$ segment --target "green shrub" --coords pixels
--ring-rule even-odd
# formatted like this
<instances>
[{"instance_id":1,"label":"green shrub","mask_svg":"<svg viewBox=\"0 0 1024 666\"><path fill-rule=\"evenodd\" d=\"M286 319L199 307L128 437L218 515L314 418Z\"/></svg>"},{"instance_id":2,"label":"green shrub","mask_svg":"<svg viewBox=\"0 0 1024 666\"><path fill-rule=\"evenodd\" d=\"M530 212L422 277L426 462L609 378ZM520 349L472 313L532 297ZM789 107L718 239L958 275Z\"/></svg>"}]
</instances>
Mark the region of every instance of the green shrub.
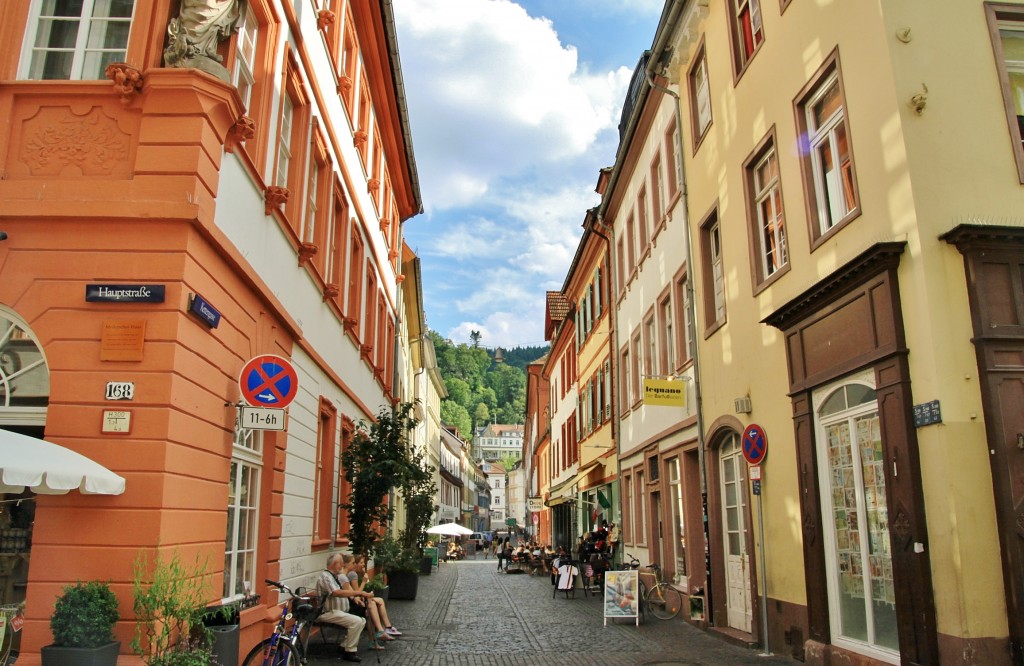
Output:
<instances>
[{"instance_id":1,"label":"green shrub","mask_svg":"<svg viewBox=\"0 0 1024 666\"><path fill-rule=\"evenodd\" d=\"M55 645L63 647L75 647L94 648L114 641L113 627L119 619L118 600L107 583L94 581L84 583L80 582L64 587L56 602L53 614L50 619L50 625Z\"/></svg>"}]
</instances>

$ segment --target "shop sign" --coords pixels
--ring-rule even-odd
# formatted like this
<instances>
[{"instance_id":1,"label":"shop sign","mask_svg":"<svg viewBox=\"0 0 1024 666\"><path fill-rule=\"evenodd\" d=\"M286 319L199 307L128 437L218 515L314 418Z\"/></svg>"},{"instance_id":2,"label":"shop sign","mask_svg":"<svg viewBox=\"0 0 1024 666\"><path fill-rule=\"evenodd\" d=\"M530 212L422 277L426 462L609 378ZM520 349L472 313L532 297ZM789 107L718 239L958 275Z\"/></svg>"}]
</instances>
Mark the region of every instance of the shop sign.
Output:
<instances>
[{"instance_id":1,"label":"shop sign","mask_svg":"<svg viewBox=\"0 0 1024 666\"><path fill-rule=\"evenodd\" d=\"M685 384L681 381L654 379L644 379L643 386L643 401L645 405L686 407Z\"/></svg>"},{"instance_id":2,"label":"shop sign","mask_svg":"<svg viewBox=\"0 0 1024 666\"><path fill-rule=\"evenodd\" d=\"M544 509L543 497L537 497L532 497L528 498L528 511L533 512L538 512Z\"/></svg>"},{"instance_id":3,"label":"shop sign","mask_svg":"<svg viewBox=\"0 0 1024 666\"><path fill-rule=\"evenodd\" d=\"M221 313L217 310L206 300L198 294L191 294L189 300L188 311L192 314L196 315L202 322L212 329L217 327L221 318Z\"/></svg>"},{"instance_id":4,"label":"shop sign","mask_svg":"<svg viewBox=\"0 0 1024 666\"><path fill-rule=\"evenodd\" d=\"M165 285L158 285L106 284L86 284L86 302L145 303L163 303L165 299Z\"/></svg>"}]
</instances>

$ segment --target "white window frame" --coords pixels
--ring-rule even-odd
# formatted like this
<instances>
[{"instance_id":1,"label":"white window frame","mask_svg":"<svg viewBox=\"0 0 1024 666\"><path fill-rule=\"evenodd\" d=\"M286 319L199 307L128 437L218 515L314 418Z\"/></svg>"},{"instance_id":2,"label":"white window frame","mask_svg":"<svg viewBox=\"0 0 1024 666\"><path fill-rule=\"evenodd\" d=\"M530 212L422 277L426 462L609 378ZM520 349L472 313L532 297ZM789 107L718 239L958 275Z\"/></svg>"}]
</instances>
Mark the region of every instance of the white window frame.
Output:
<instances>
[{"instance_id":1,"label":"white window frame","mask_svg":"<svg viewBox=\"0 0 1024 666\"><path fill-rule=\"evenodd\" d=\"M259 30L259 24L249 2L245 4L245 11L241 13L237 29L236 55L232 80L238 91L246 111L251 108L252 91L255 85L254 65L258 46Z\"/></svg>"},{"instance_id":2,"label":"white window frame","mask_svg":"<svg viewBox=\"0 0 1024 666\"><path fill-rule=\"evenodd\" d=\"M229 490L228 509L231 520L225 539L224 601L231 601L254 593L257 588L257 560L258 531L260 512L260 481L262 473L263 432L241 428L236 424L232 453L231 470L247 471L248 476L235 472L230 477L232 486ZM240 580L237 574L239 557L248 558L246 580ZM242 485L247 479L251 483L246 495L250 502L244 506L240 504L242 496ZM245 536L245 543L240 543L243 512L250 521ZM242 592L235 591L241 586Z\"/></svg>"},{"instance_id":3,"label":"white window frame","mask_svg":"<svg viewBox=\"0 0 1024 666\"><path fill-rule=\"evenodd\" d=\"M696 107L697 131L698 137L703 136L712 122L712 115L707 67L706 51L702 51L701 56L693 71Z\"/></svg>"},{"instance_id":4,"label":"white window frame","mask_svg":"<svg viewBox=\"0 0 1024 666\"><path fill-rule=\"evenodd\" d=\"M812 165L814 190L818 215L819 233L823 235L842 221L857 207L847 208L848 193L842 175L842 166L840 162L838 131L841 126L846 134L847 152L851 153L849 132L846 123L845 100L842 95L837 72L833 72L818 85L813 95L804 102L804 110L808 131L809 152ZM814 108L834 87L841 103L835 112L818 125L814 117ZM827 147L833 158L833 167L834 190L830 192L828 178L821 160L821 148Z\"/></svg>"},{"instance_id":5,"label":"white window frame","mask_svg":"<svg viewBox=\"0 0 1024 666\"><path fill-rule=\"evenodd\" d=\"M109 0L82 0L81 14L76 18L72 16L42 15L43 0L32 0L22 52L22 59L18 78L25 80L46 80L32 75L34 56L39 54L62 52L73 54L68 79L48 79L52 80L103 80L105 76L105 65L97 72L84 76L87 57L93 54L115 54L114 58L106 62L101 56L100 64L107 62L122 62L126 60L132 22L136 5L133 0L131 17L93 16L98 4L100 8L105 4L109 5ZM75 44L72 48L63 47L57 48L37 47L36 43L39 38L43 21L77 22L78 26ZM94 32L94 24L126 23L129 27L127 40L121 49L89 47L89 41ZM41 70L45 70L45 57L39 66Z\"/></svg>"},{"instance_id":6,"label":"white window frame","mask_svg":"<svg viewBox=\"0 0 1024 666\"><path fill-rule=\"evenodd\" d=\"M775 149L772 144L765 153L751 168L751 172L758 228L758 242L760 251L761 279L766 279L784 267L789 261L783 208L781 204L781 191L779 181L779 167ZM775 262L768 261L772 251L768 241L769 235L774 241ZM770 175L767 181L762 182L761 174L766 168ZM770 215L765 217L765 206L771 207Z\"/></svg>"},{"instance_id":7,"label":"white window frame","mask_svg":"<svg viewBox=\"0 0 1024 666\"><path fill-rule=\"evenodd\" d=\"M277 173L275 175L275 184L279 187L287 189L288 187L290 165L293 154L291 146L294 117L294 103L289 94L285 93L282 100L279 128Z\"/></svg>"}]
</instances>

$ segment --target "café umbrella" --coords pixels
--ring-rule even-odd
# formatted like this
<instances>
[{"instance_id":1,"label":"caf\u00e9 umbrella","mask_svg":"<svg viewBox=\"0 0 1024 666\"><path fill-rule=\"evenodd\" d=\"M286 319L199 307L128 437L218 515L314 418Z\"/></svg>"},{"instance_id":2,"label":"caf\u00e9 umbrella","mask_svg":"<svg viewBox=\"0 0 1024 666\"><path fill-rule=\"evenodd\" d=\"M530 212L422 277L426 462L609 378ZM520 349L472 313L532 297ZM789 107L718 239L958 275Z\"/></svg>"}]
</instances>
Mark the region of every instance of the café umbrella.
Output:
<instances>
[{"instance_id":1,"label":"caf\u00e9 umbrella","mask_svg":"<svg viewBox=\"0 0 1024 666\"><path fill-rule=\"evenodd\" d=\"M425 530L430 534L454 536L464 536L472 534L472 530L456 523L442 523Z\"/></svg>"},{"instance_id":2,"label":"caf\u00e9 umbrella","mask_svg":"<svg viewBox=\"0 0 1024 666\"><path fill-rule=\"evenodd\" d=\"M19 493L27 489L39 494L64 494L77 489L84 494L100 494L115 495L122 494L125 489L125 479L85 456L54 443L6 430L0 429L0 493Z\"/></svg>"}]
</instances>

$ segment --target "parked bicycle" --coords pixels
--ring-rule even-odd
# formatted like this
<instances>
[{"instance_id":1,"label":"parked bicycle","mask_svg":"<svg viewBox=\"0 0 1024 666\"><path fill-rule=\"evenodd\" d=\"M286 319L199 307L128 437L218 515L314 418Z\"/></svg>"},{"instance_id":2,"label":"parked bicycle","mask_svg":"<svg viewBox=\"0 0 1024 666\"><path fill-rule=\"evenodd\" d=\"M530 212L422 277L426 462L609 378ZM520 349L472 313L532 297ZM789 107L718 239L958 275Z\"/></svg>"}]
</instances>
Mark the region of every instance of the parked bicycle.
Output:
<instances>
[{"instance_id":1,"label":"parked bicycle","mask_svg":"<svg viewBox=\"0 0 1024 666\"><path fill-rule=\"evenodd\" d=\"M654 585L643 595L644 604L655 617L664 620L672 619L678 614L682 606L682 594L669 583L663 581L661 568L656 562L648 565L654 577Z\"/></svg>"},{"instance_id":2,"label":"parked bicycle","mask_svg":"<svg viewBox=\"0 0 1024 666\"><path fill-rule=\"evenodd\" d=\"M645 609L646 605L646 587L642 580L638 577L638 602L637 606L639 614L639 621L642 623L646 621L646 614ZM638 570L640 567L640 561L636 557L629 553L624 552L623 555L629 558L630 562L623 561L619 566L617 570Z\"/></svg>"},{"instance_id":3,"label":"parked bicycle","mask_svg":"<svg viewBox=\"0 0 1024 666\"><path fill-rule=\"evenodd\" d=\"M320 615L320 606L319 597L313 592L306 592L300 587L294 592L281 582L265 579L266 583L289 595L288 599L281 603L282 609L280 618L272 634L254 647L243 660L242 666L298 666L307 663L307 650L310 624Z\"/></svg>"}]
</instances>

